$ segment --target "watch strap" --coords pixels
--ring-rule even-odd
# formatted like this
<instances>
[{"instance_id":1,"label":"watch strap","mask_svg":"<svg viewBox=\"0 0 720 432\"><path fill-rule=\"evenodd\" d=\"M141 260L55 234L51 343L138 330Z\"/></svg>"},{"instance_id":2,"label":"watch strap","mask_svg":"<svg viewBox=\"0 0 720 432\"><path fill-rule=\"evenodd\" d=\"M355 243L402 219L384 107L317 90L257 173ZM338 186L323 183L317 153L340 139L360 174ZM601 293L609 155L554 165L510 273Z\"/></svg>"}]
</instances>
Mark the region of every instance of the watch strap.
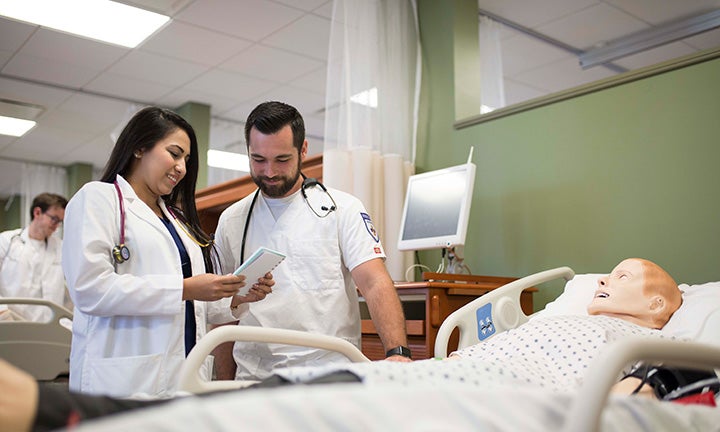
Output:
<instances>
[{"instance_id":1,"label":"watch strap","mask_svg":"<svg viewBox=\"0 0 720 432\"><path fill-rule=\"evenodd\" d=\"M386 357L389 357L395 355L400 355L410 359L412 359L412 354L409 348L408 348L404 346L398 346L387 351L386 353Z\"/></svg>"}]
</instances>

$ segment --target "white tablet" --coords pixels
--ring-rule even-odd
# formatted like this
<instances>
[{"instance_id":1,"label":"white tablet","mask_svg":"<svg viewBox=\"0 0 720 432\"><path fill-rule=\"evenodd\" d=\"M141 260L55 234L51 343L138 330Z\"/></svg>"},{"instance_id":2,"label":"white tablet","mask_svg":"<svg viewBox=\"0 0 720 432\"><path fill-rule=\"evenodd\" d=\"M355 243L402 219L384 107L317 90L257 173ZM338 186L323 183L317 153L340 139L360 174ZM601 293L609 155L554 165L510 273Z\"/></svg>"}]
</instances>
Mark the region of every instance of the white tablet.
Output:
<instances>
[{"instance_id":1,"label":"white tablet","mask_svg":"<svg viewBox=\"0 0 720 432\"><path fill-rule=\"evenodd\" d=\"M268 272L270 272L285 259L285 255L281 253L264 247L260 247L234 271L234 275L244 275L246 278L246 286L241 289L236 295L244 296L255 283Z\"/></svg>"}]
</instances>

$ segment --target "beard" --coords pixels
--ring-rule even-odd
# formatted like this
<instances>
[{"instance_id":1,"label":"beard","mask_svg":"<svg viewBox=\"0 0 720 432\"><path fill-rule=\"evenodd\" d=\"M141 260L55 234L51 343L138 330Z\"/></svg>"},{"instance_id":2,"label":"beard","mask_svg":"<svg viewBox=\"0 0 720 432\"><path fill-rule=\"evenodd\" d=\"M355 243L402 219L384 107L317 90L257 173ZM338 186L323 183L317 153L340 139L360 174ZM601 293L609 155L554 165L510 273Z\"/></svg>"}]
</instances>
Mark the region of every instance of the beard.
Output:
<instances>
[{"instance_id":1,"label":"beard","mask_svg":"<svg viewBox=\"0 0 720 432\"><path fill-rule=\"evenodd\" d=\"M280 180L280 183L270 185L266 183L271 180L270 178L265 176L257 176L251 173L251 177L255 183L263 193L266 196L270 198L279 198L283 197L295 186L300 176L300 160L297 169L293 175L289 176L276 176L271 179L273 180Z\"/></svg>"}]
</instances>

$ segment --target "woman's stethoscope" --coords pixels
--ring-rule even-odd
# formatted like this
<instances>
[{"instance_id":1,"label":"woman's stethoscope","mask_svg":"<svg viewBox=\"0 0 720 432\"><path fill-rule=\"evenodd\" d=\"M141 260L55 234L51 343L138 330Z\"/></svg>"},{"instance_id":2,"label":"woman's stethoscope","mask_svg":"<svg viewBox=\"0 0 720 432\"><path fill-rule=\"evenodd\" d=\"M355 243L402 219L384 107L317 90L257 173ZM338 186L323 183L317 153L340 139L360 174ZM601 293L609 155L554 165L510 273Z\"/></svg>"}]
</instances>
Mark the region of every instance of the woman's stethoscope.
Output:
<instances>
[{"instance_id":1,"label":"woman's stethoscope","mask_svg":"<svg viewBox=\"0 0 720 432\"><path fill-rule=\"evenodd\" d=\"M130 254L129 250L125 244L125 214L123 196L117 181L115 181L114 184L118 196L120 211L120 236L119 243L114 246L112 250L112 255L116 263L119 264L126 262L130 258ZM183 223L179 221L171 207L167 206L166 208L170 214L178 223L178 225L192 241L202 248L210 245L212 243L200 243L185 227Z\"/></svg>"},{"instance_id":2,"label":"woman's stethoscope","mask_svg":"<svg viewBox=\"0 0 720 432\"><path fill-rule=\"evenodd\" d=\"M314 214L320 218L327 217L329 214L337 209L336 202L323 184L315 178L309 178L301 173L303 180L300 191L306 204ZM320 187L322 193L325 193L332 203L329 207L325 205L320 206L320 213L315 209L308 198L307 189L315 187L316 186ZM246 219L242 238L240 262L244 262L245 247L249 224L253 210L261 190L257 189L251 202Z\"/></svg>"}]
</instances>

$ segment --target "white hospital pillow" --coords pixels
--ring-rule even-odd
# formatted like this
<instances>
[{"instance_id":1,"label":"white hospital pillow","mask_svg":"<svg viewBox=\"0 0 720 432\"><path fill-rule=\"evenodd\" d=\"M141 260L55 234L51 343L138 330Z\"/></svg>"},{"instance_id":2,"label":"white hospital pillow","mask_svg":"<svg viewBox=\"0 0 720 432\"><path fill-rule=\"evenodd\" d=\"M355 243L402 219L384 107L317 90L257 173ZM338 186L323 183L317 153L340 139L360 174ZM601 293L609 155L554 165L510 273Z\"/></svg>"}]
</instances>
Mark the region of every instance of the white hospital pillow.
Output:
<instances>
[{"instance_id":1,"label":"white hospital pillow","mask_svg":"<svg viewBox=\"0 0 720 432\"><path fill-rule=\"evenodd\" d=\"M662 331L667 334L675 337L697 339L704 327L705 322L711 313L720 309L720 282L709 282L709 283L693 285L680 284L679 288L683 291L683 302L680 308L673 315ZM587 315L587 305L591 302L597 287L597 280L606 274L579 274L566 283L564 291L556 300L547 304L545 308L534 315L533 318L566 315Z\"/></svg>"},{"instance_id":2,"label":"white hospital pillow","mask_svg":"<svg viewBox=\"0 0 720 432\"><path fill-rule=\"evenodd\" d=\"M720 310L720 282L708 282L708 283L693 285L682 284L678 286L683 292L683 303L679 309L675 312L669 321L662 330L665 333L677 337L697 339L703 329L706 320L712 311Z\"/></svg>"},{"instance_id":3,"label":"white hospital pillow","mask_svg":"<svg viewBox=\"0 0 720 432\"><path fill-rule=\"evenodd\" d=\"M597 287L597 280L607 274L579 274L566 283L563 293L555 300L547 304L545 308L533 316L535 317L543 317L569 315L587 315L587 306L591 302Z\"/></svg>"}]
</instances>

